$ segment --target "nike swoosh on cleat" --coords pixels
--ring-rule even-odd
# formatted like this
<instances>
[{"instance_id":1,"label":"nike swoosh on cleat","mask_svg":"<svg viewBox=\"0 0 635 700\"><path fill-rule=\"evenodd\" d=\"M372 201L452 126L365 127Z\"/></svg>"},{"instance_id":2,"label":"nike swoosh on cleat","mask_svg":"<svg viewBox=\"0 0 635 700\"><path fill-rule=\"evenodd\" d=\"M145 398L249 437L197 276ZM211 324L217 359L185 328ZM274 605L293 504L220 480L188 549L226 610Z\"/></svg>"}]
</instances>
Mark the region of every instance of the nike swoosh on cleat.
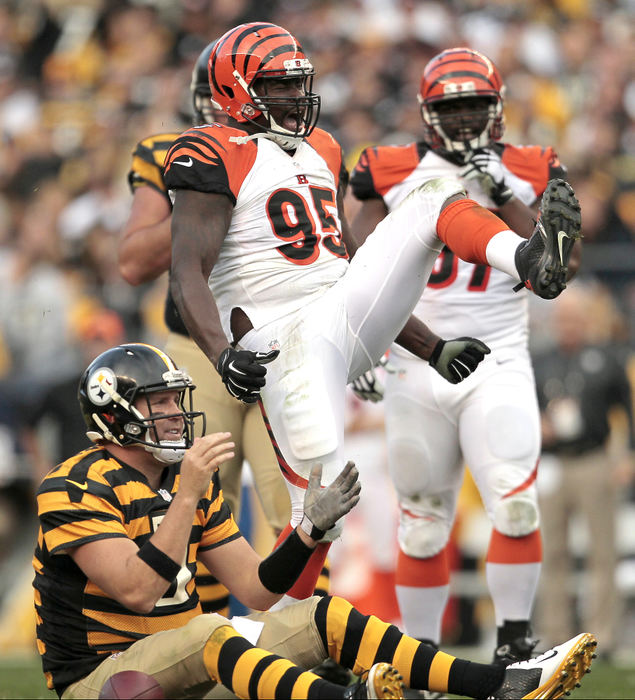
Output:
<instances>
[{"instance_id":1,"label":"nike swoosh on cleat","mask_svg":"<svg viewBox=\"0 0 635 700\"><path fill-rule=\"evenodd\" d=\"M560 261L561 264L564 265L563 256L563 239L569 237L565 231L559 231L557 236Z\"/></svg>"},{"instance_id":2,"label":"nike swoosh on cleat","mask_svg":"<svg viewBox=\"0 0 635 700\"><path fill-rule=\"evenodd\" d=\"M174 164L183 165L181 166L188 167L192 167L193 163L193 161L191 157L190 158L189 156L187 161L174 161Z\"/></svg>"},{"instance_id":3,"label":"nike swoosh on cleat","mask_svg":"<svg viewBox=\"0 0 635 700\"><path fill-rule=\"evenodd\" d=\"M75 486L81 490L87 490L88 486L89 485L85 482L81 484L75 481L68 479L67 478L66 482Z\"/></svg>"}]
</instances>

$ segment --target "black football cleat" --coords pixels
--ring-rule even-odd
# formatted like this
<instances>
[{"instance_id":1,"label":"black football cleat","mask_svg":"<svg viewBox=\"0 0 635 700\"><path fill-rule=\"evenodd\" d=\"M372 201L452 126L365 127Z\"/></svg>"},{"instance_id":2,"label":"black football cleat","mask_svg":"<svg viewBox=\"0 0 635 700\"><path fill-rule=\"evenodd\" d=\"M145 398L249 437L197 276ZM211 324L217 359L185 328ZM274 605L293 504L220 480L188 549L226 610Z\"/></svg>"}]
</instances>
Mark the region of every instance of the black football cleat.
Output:
<instances>
[{"instance_id":1,"label":"black football cleat","mask_svg":"<svg viewBox=\"0 0 635 700\"><path fill-rule=\"evenodd\" d=\"M506 668L503 682L490 698L494 700L517 699L522 698L540 700L554 699L570 694L573 689L579 687L582 677L588 672L597 647L597 640L592 634L583 633L562 644L554 647L535 658L510 664Z\"/></svg>"},{"instance_id":2,"label":"black football cleat","mask_svg":"<svg viewBox=\"0 0 635 700\"><path fill-rule=\"evenodd\" d=\"M516 637L512 641L500 645L495 649L493 663L508 665L514 662L528 660L534 655L534 650L537 645L539 640L533 638L529 636Z\"/></svg>"},{"instance_id":3,"label":"black football cleat","mask_svg":"<svg viewBox=\"0 0 635 700\"><path fill-rule=\"evenodd\" d=\"M515 256L515 264L523 285L540 297L550 299L557 297L566 287L569 259L575 241L581 237L581 219L580 206L570 185L562 179L552 179L548 183L542 197L539 217L532 236L517 248Z\"/></svg>"},{"instance_id":4,"label":"black football cleat","mask_svg":"<svg viewBox=\"0 0 635 700\"><path fill-rule=\"evenodd\" d=\"M336 685L344 686L348 686L353 678L353 676L349 669L342 666L333 659L329 657L319 665L311 669L311 672Z\"/></svg>"}]
</instances>

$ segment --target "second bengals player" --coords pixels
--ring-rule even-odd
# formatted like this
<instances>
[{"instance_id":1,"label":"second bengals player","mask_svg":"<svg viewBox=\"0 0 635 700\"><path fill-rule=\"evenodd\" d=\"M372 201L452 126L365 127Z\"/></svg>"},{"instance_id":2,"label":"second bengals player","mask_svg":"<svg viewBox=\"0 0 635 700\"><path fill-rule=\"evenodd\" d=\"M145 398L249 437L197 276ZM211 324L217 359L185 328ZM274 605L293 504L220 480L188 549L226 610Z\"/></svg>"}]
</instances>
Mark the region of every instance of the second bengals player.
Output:
<instances>
[{"instance_id":1,"label":"second bengals player","mask_svg":"<svg viewBox=\"0 0 635 700\"><path fill-rule=\"evenodd\" d=\"M540 448L540 422L528 345L528 293L510 294L513 283L507 274L489 266L466 263L445 247L438 258L428 284L414 311L439 336L478 336L492 349L479 370L457 386L442 380L430 366L396 344L391 350L391 362L398 371L387 376L385 394L386 425L390 466L400 503L399 554L396 576L398 599L407 633L439 646L443 612L448 599L450 571L447 550L466 461L472 474L493 527L487 555L486 576L495 611L497 634L495 658L529 658L535 642L531 639L530 618L541 566L541 545L536 487L537 464ZM466 48L453 48L436 55L423 70L419 98L424 126L424 141L406 145L369 148L362 153L351 178L353 193L362 203L352 227L362 239L415 188L428 179L448 175L460 177L471 199L496 212L513 230L525 237L531 236L540 199L550 179L567 175L552 148L504 144L503 82L498 70L486 56ZM575 246L569 273L578 266L579 246Z\"/></svg>"}]
</instances>

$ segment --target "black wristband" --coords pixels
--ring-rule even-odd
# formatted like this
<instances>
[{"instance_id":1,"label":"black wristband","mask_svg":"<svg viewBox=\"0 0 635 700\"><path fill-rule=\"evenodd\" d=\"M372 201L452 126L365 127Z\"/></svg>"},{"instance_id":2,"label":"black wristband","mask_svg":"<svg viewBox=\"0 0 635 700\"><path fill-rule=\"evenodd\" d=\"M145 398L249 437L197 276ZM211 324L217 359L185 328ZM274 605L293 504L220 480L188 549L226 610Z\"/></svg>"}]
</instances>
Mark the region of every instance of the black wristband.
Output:
<instances>
[{"instance_id":1,"label":"black wristband","mask_svg":"<svg viewBox=\"0 0 635 700\"><path fill-rule=\"evenodd\" d=\"M170 557L162 551L156 547L148 540L138 549L137 556L149 566L160 576L171 583L176 577L182 567L178 564Z\"/></svg>"},{"instance_id":2,"label":"black wristband","mask_svg":"<svg viewBox=\"0 0 635 700\"><path fill-rule=\"evenodd\" d=\"M317 541L321 540L324 536L326 531L320 529L315 526L305 513L299 526L306 534L314 540Z\"/></svg>"},{"instance_id":3,"label":"black wristband","mask_svg":"<svg viewBox=\"0 0 635 700\"><path fill-rule=\"evenodd\" d=\"M258 570L259 578L263 586L273 593L280 594L285 593L292 587L299 577L307 563L311 555L315 550L304 543L295 529L294 529L281 544L260 563Z\"/></svg>"},{"instance_id":4,"label":"black wristband","mask_svg":"<svg viewBox=\"0 0 635 700\"><path fill-rule=\"evenodd\" d=\"M438 360L442 351L446 341L440 338L435 345L433 349L432 353L428 361L431 366L435 367Z\"/></svg>"}]
</instances>

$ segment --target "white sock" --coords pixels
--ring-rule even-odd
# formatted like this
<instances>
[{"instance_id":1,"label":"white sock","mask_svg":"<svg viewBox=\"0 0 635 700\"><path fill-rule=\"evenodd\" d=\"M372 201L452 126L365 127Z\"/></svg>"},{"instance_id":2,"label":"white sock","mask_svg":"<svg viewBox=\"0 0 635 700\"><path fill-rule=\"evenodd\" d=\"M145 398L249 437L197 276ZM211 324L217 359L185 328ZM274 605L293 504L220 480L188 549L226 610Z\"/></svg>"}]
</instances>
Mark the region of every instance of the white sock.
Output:
<instances>
[{"instance_id":1,"label":"white sock","mask_svg":"<svg viewBox=\"0 0 635 700\"><path fill-rule=\"evenodd\" d=\"M541 562L518 564L503 564L486 562L486 579L494 607L496 626L502 626L504 620L526 620L530 619L541 570Z\"/></svg>"},{"instance_id":2,"label":"white sock","mask_svg":"<svg viewBox=\"0 0 635 700\"><path fill-rule=\"evenodd\" d=\"M441 626L443 616L449 596L449 584L435 587L416 587L396 585L396 592L404 628L409 636L419 639L428 639L439 645L441 636Z\"/></svg>"},{"instance_id":3,"label":"white sock","mask_svg":"<svg viewBox=\"0 0 635 700\"><path fill-rule=\"evenodd\" d=\"M526 240L510 230L503 230L492 237L486 247L486 257L489 265L508 274L516 280L521 282L515 263L515 253L519 244Z\"/></svg>"}]
</instances>

